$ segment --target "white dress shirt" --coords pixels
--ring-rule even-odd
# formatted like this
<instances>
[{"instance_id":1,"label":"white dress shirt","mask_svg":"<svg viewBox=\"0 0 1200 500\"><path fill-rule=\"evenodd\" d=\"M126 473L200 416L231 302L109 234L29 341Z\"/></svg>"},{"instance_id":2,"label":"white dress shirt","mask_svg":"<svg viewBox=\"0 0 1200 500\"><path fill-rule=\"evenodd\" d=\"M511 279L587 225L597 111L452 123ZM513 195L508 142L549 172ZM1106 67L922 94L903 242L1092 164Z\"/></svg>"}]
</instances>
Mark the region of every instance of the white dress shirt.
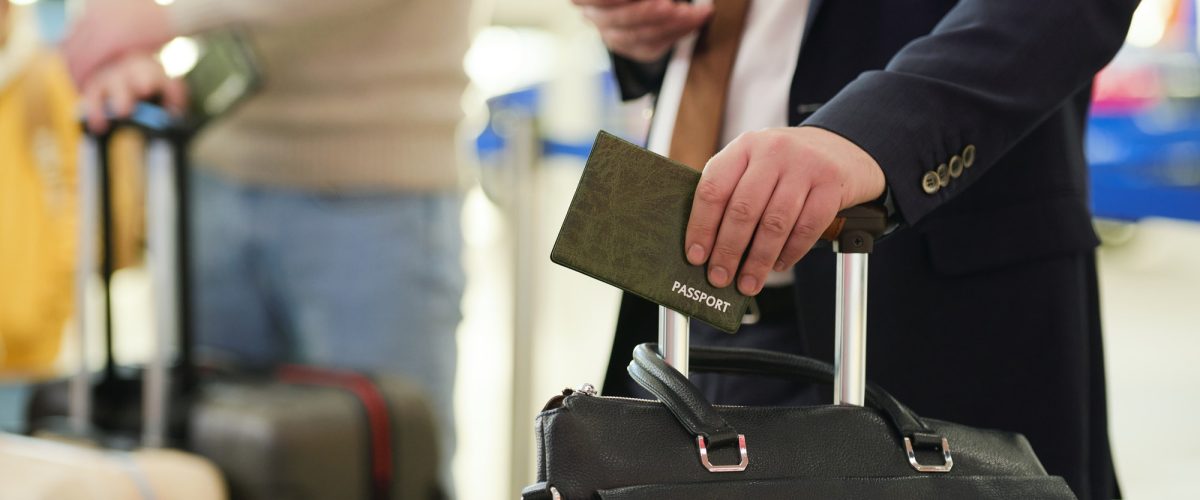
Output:
<instances>
[{"instance_id":1,"label":"white dress shirt","mask_svg":"<svg viewBox=\"0 0 1200 500\"><path fill-rule=\"evenodd\" d=\"M751 0L742 37L732 70L720 136L722 148L743 132L786 126L791 84L795 71L810 0ZM666 156L670 150L673 129L696 38L694 33L678 42L666 70L649 133L649 149ZM766 281L766 286L778 286L792 282L791 270L779 273L771 272ZM696 4L711 3L711 0L694 0Z\"/></svg>"}]
</instances>

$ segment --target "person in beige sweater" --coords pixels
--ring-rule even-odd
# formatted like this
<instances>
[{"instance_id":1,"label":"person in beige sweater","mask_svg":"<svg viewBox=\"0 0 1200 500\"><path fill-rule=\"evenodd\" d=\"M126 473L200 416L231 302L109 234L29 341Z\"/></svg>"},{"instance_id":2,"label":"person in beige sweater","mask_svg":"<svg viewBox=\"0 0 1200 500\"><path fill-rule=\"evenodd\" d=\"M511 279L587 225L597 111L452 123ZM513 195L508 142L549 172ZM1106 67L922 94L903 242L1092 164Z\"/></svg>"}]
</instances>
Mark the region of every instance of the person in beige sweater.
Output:
<instances>
[{"instance_id":1,"label":"person in beige sweater","mask_svg":"<svg viewBox=\"0 0 1200 500\"><path fill-rule=\"evenodd\" d=\"M149 55L175 36L201 34L215 29L238 28L248 32L262 64L265 84L258 94L202 131L193 148L195 314L198 351L212 358L256 365L297 362L407 375L421 381L436 404L446 435L446 458L453 446L453 395L457 323L464 278L460 262L460 200L455 131L462 114L460 99L467 83L462 62L468 43L470 0L175 0L162 6L151 0L92 0L64 43L69 69L81 88L91 128L105 127L105 112L127 115L136 99L159 93L169 108L183 109L184 93Z\"/></svg>"}]
</instances>

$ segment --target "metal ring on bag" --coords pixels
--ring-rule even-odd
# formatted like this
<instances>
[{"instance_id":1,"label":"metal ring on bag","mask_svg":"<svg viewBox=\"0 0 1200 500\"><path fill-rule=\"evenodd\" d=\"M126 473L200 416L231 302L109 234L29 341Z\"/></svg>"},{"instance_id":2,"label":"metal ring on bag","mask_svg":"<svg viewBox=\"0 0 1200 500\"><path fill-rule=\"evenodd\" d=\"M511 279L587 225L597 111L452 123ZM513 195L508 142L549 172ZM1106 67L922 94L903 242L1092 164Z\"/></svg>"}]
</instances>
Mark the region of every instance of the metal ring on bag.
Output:
<instances>
[{"instance_id":1,"label":"metal ring on bag","mask_svg":"<svg viewBox=\"0 0 1200 500\"><path fill-rule=\"evenodd\" d=\"M705 440L703 436L697 436L697 441L699 448L699 453L701 461L705 468L710 472L716 473L729 472L741 472L745 470L748 464L748 453L744 434L738 434L738 443L740 455L740 463L736 465L727 465L717 466L712 464L709 459Z\"/></svg>"},{"instance_id":2,"label":"metal ring on bag","mask_svg":"<svg viewBox=\"0 0 1200 500\"><path fill-rule=\"evenodd\" d=\"M953 461L951 452L948 446L948 441L945 437L941 438L941 447L944 459L944 464L940 465L923 465L918 462L915 454L911 438L905 436L904 440L905 448L910 465L918 472L929 473L940 473L949 472L953 466Z\"/></svg>"}]
</instances>

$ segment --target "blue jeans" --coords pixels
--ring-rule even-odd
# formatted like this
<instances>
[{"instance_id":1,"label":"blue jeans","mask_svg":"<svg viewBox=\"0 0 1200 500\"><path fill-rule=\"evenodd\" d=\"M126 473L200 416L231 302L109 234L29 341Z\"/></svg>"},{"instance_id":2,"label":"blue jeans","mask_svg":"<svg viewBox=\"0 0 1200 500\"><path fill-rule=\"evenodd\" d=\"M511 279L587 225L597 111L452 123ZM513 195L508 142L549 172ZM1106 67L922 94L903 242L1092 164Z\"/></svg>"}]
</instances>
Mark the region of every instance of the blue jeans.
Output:
<instances>
[{"instance_id":1,"label":"blue jeans","mask_svg":"<svg viewBox=\"0 0 1200 500\"><path fill-rule=\"evenodd\" d=\"M199 170L192 175L193 211L192 243L194 325L198 358L212 361L264 366L284 362L301 363L404 376L422 385L433 403L443 434L443 470L447 478L454 441L452 404L456 364L456 328L461 318L460 304L465 280L461 262L461 196L457 193L378 193L331 195L282 188L242 185Z\"/></svg>"}]
</instances>

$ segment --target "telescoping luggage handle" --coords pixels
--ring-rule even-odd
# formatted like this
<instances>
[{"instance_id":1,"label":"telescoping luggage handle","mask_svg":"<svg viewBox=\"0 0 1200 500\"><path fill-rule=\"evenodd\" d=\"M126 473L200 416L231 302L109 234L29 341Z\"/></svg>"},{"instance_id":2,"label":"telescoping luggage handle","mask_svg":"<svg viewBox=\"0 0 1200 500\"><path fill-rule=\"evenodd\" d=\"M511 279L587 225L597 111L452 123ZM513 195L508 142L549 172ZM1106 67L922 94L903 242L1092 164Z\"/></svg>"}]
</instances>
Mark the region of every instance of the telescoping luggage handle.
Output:
<instances>
[{"instance_id":1,"label":"telescoping luggage handle","mask_svg":"<svg viewBox=\"0 0 1200 500\"><path fill-rule=\"evenodd\" d=\"M835 337L835 360L834 403L860 406L864 404L866 381L865 372L868 257L874 246L875 240L884 233L887 225L886 209L873 205L861 205L840 211L834 221L820 237L824 240L831 241L833 250L838 253L837 272ZM671 366L686 376L689 371L689 318L681 313L659 306L658 354Z\"/></svg>"},{"instance_id":2,"label":"telescoping luggage handle","mask_svg":"<svg viewBox=\"0 0 1200 500\"><path fill-rule=\"evenodd\" d=\"M835 338L835 355L834 404L864 406L866 384L866 358L868 259L876 239L885 232L887 224L887 214L883 206L861 205L840 212L834 222L821 238L831 240L833 250L837 255Z\"/></svg>"},{"instance_id":3,"label":"telescoping luggage handle","mask_svg":"<svg viewBox=\"0 0 1200 500\"><path fill-rule=\"evenodd\" d=\"M179 385L183 391L191 390L191 342L186 333L188 322L185 291L187 287L186 203L186 132L173 128L158 128L135 121L115 121L108 132L97 135L88 133L79 152L79 187L78 260L76 282L77 339L80 346L79 367L70 384L69 412L73 431L82 435L91 427L92 411L90 370L85 356L88 334L103 327L106 358L105 371L109 377L115 369L110 296L107 288L113 269L113 239L110 191L109 145L114 130L130 127L141 129L147 138L146 161L146 216L148 263L153 286L154 334L152 357L146 369L143 388L143 421L142 444L149 447L160 447L166 444L169 401L169 354L171 341L178 342L180 362L185 366ZM86 285L97 270L97 254L102 256L101 268L104 303L100 305L104 318L101 325L95 325L86 313L91 300ZM101 236L103 252L96 248L96 234Z\"/></svg>"},{"instance_id":4,"label":"telescoping luggage handle","mask_svg":"<svg viewBox=\"0 0 1200 500\"><path fill-rule=\"evenodd\" d=\"M820 238L831 242L837 257L835 340L835 355L833 371L834 404L863 406L867 400L866 355L868 259L877 238L883 235L887 227L886 208L874 205L860 205L840 212ZM660 306L658 354L667 364L682 374L684 382L688 373L690 343L687 316ZM945 438L928 433L922 424L919 432L911 432L904 425L900 425L909 462L918 472L948 472L954 464ZM707 443L703 434L698 434L697 439L702 464L711 472L740 472L746 470L749 460L745 437L735 434L741 460L736 465L712 465L708 458L707 447L717 443ZM944 463L939 465L925 465L917 462L914 447L941 449ZM900 412L891 412L893 422L898 423ZM722 435L720 441L727 441L729 437ZM667 404L674 409L683 406Z\"/></svg>"}]
</instances>

